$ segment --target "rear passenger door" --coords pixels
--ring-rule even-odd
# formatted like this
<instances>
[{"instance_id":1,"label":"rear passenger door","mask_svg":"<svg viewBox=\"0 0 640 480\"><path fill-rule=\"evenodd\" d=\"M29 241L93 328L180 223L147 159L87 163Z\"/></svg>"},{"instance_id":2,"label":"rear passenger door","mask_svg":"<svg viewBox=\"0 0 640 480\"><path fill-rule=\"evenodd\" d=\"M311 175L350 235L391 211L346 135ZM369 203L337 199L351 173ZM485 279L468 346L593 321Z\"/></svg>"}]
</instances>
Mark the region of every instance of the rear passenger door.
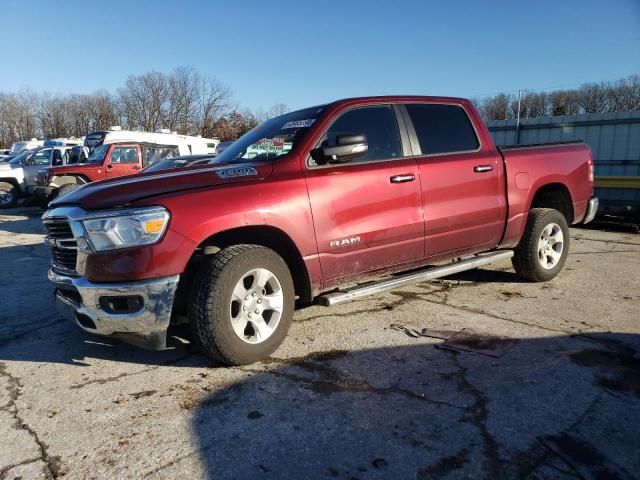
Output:
<instances>
[{"instance_id":1,"label":"rear passenger door","mask_svg":"<svg viewBox=\"0 0 640 480\"><path fill-rule=\"evenodd\" d=\"M457 104L426 103L406 105L403 109L413 150L417 155L425 220L425 246L426 256L431 259L479 251L496 246L502 235L506 214L506 203L501 183L503 164L498 152L494 149L483 145L465 109Z\"/></svg>"},{"instance_id":2,"label":"rear passenger door","mask_svg":"<svg viewBox=\"0 0 640 480\"><path fill-rule=\"evenodd\" d=\"M424 236L422 209L417 165L415 159L408 157L410 151L406 131L400 129L395 106L379 104L349 109L336 118L318 143L331 140L341 134L363 134L367 136L368 150L366 155L343 164L316 165L309 157L306 177L325 288L370 271L418 260L424 257Z\"/></svg>"}]
</instances>

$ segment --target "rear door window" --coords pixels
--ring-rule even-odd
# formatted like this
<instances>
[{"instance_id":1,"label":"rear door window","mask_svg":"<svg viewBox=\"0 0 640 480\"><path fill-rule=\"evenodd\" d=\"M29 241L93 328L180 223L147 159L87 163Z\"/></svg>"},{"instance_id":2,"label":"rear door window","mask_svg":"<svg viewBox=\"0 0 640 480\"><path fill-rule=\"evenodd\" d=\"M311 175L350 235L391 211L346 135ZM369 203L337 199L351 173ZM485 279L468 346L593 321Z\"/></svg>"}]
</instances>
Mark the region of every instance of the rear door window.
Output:
<instances>
[{"instance_id":1,"label":"rear door window","mask_svg":"<svg viewBox=\"0 0 640 480\"><path fill-rule=\"evenodd\" d=\"M422 154L441 154L470 151L476 150L480 145L474 129L464 109L457 105L435 104L410 104L406 107L415 130Z\"/></svg>"}]
</instances>

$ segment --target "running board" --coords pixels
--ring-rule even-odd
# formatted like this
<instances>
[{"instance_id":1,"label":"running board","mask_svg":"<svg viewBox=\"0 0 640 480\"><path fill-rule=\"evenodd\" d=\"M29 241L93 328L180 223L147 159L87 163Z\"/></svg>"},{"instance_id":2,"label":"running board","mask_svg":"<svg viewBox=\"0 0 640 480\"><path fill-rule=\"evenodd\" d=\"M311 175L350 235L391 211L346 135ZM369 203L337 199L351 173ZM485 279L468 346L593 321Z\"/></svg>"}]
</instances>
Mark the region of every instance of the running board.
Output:
<instances>
[{"instance_id":1,"label":"running board","mask_svg":"<svg viewBox=\"0 0 640 480\"><path fill-rule=\"evenodd\" d=\"M439 278L479 267L488 264L513 257L514 253L512 250L505 250L479 255L474 257L458 261L444 266L432 267L419 271L401 275L388 280L383 281L372 284L354 288L346 291L338 291L319 296L316 301L320 304L327 307L361 298L362 297L383 292L404 286L423 282Z\"/></svg>"}]
</instances>

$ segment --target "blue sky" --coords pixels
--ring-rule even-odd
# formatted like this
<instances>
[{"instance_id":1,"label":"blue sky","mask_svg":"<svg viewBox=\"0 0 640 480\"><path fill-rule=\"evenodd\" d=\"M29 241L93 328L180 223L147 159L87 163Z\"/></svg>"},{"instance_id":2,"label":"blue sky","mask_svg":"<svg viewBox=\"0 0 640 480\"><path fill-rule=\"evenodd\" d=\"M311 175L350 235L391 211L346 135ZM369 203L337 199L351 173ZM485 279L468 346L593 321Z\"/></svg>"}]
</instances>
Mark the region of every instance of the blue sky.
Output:
<instances>
[{"instance_id":1,"label":"blue sky","mask_svg":"<svg viewBox=\"0 0 640 480\"><path fill-rule=\"evenodd\" d=\"M154 70L167 72L180 65L188 65L229 85L241 106L254 109L282 102L294 109L347 96L396 93L473 96L504 91L578 85L588 81L613 80L640 72L640 0L524 1L346 1L151 1L52 1L0 0L0 60L3 64L0 79L0 92L27 89L57 93L87 93L103 87L114 92L129 75Z\"/></svg>"}]
</instances>

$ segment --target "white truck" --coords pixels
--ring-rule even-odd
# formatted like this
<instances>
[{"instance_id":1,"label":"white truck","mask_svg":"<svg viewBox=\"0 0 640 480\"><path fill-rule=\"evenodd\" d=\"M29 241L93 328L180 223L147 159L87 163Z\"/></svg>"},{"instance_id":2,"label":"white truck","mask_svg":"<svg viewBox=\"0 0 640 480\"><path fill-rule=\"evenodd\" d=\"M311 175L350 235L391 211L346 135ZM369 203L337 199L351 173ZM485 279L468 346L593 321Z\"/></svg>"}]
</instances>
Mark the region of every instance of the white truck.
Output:
<instances>
[{"instance_id":1,"label":"white truck","mask_svg":"<svg viewBox=\"0 0 640 480\"><path fill-rule=\"evenodd\" d=\"M63 166L69 164L69 153L73 147L69 145L58 145L58 140L37 148L24 150L8 162L0 162L0 208L9 208L15 206L20 197L26 197L31 195L36 185L37 172L41 169L53 166Z\"/></svg>"}]
</instances>

